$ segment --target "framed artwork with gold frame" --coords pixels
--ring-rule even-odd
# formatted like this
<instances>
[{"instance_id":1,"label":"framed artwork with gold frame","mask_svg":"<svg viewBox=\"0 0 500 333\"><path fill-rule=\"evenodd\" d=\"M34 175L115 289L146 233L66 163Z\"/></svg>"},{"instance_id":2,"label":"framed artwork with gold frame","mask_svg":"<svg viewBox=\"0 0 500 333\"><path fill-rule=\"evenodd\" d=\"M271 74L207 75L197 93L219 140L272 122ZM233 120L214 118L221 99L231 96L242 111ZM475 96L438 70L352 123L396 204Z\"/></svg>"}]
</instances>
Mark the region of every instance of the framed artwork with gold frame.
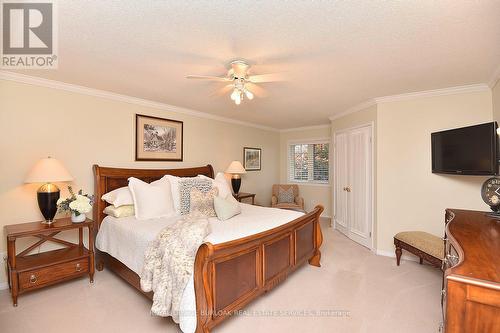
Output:
<instances>
[{"instance_id":1,"label":"framed artwork with gold frame","mask_svg":"<svg viewBox=\"0 0 500 333\"><path fill-rule=\"evenodd\" d=\"M136 114L136 134L135 157L135 161L183 161L183 122L175 120L144 115Z\"/></svg>"}]
</instances>

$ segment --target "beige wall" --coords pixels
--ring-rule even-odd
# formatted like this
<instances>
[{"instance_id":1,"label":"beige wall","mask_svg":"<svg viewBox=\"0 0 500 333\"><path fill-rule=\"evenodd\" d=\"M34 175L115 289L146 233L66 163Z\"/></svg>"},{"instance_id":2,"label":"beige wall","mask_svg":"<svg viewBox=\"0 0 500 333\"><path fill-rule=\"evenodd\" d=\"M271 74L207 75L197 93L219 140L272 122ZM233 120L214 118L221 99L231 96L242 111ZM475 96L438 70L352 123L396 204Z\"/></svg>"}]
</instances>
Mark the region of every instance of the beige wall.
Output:
<instances>
[{"instance_id":1,"label":"beige wall","mask_svg":"<svg viewBox=\"0 0 500 333\"><path fill-rule=\"evenodd\" d=\"M275 132L172 112L66 91L0 80L0 150L1 154L0 171L0 251L6 251L6 242L3 233L3 225L40 220L41 216L36 201L36 190L39 185L23 183L25 175L37 160L50 155L62 161L74 178L74 186L93 194L93 180L92 165L141 168L172 168L212 164L216 172L224 170L232 160L242 160L243 146L262 147L262 171L249 172L243 176L241 191L257 193L256 202L265 205L270 205L271 184L278 182L280 178L279 160L280 156L279 133ZM135 113L175 119L184 121L184 162L134 162L135 129ZM0 283L5 280L2 269Z\"/></svg>"},{"instance_id":2,"label":"beige wall","mask_svg":"<svg viewBox=\"0 0 500 333\"><path fill-rule=\"evenodd\" d=\"M492 90L493 110L493 119L500 123L500 80L498 80Z\"/></svg>"},{"instance_id":3,"label":"beige wall","mask_svg":"<svg viewBox=\"0 0 500 333\"><path fill-rule=\"evenodd\" d=\"M280 183L290 183L288 179L288 144L292 141L314 139L330 139L330 127L323 127L319 128L304 130L297 130L280 133ZM322 216L331 217L331 189L330 185L316 184L299 184L299 191L305 202L305 209L309 210L318 204L322 204L325 209Z\"/></svg>"},{"instance_id":4,"label":"beige wall","mask_svg":"<svg viewBox=\"0 0 500 333\"><path fill-rule=\"evenodd\" d=\"M393 253L393 237L397 232L405 230L422 230L441 236L444 230L444 208L456 208L485 210L489 208L481 201L480 188L486 177L469 176L440 175L431 173L431 147L430 134L435 131L492 121L492 98L491 91L487 91L464 93L433 97L420 97L409 100L380 103L377 110L378 119L377 123L378 155L377 153L378 203L377 219L378 223L378 252Z\"/></svg>"},{"instance_id":5,"label":"beige wall","mask_svg":"<svg viewBox=\"0 0 500 333\"><path fill-rule=\"evenodd\" d=\"M405 230L421 230L440 235L444 232L444 209L450 207L487 210L479 194L481 184L488 177L464 176L450 176L431 174L431 157L430 132L491 121L493 113L492 92L484 91L433 97L416 97L412 99L388 102L384 102L331 121L332 137L336 131L374 122L375 158L375 215L374 219L375 247L379 254L393 254L393 237L397 232ZM493 100L498 99L493 91Z\"/></svg>"},{"instance_id":6,"label":"beige wall","mask_svg":"<svg viewBox=\"0 0 500 333\"><path fill-rule=\"evenodd\" d=\"M373 154L374 162L373 164L374 168L373 173L374 177L373 182L374 190L374 194L376 194L377 188L377 162L376 158L377 154L377 105L373 105L361 110L344 116L331 121L331 127L332 143L334 140L334 136L336 132L355 127L373 123L373 145L374 149ZM374 195L373 229L374 231L373 237L374 247L376 247L377 241L377 196ZM335 198L332 197L332 206ZM333 153L332 155L332 162L333 160Z\"/></svg>"},{"instance_id":7,"label":"beige wall","mask_svg":"<svg viewBox=\"0 0 500 333\"><path fill-rule=\"evenodd\" d=\"M242 146L262 147L263 170L243 175L242 191L257 193L257 203L267 205L270 201L270 185L279 182L288 183L287 146L290 141L303 139L330 138L335 131L371 122L375 122L376 174L374 181L377 196L375 221L378 252L393 252L392 236L399 231L417 229L441 235L443 231L443 216L445 207L455 207L486 210L479 194L479 187L486 177L445 176L432 174L430 168L430 132L469 125L500 118L500 83L496 85L492 92L488 91L433 97L422 97L401 101L385 102L332 121L331 127L281 132L270 131L208 119L97 97L54 89L0 80L0 150L2 158L0 165L0 253L6 248L2 225L37 220L41 218L36 202L35 193L38 185L23 183L24 177L35 161L48 155L54 156L62 161L75 178L74 186L93 193L92 164L121 167L170 168L201 165L211 163L216 171L223 171L232 160L242 160ZM176 119L184 121L184 162L134 162L134 117L136 113ZM299 185L308 210L318 204L325 205L324 216L332 216L331 186ZM1 270L0 283L6 281Z\"/></svg>"}]
</instances>

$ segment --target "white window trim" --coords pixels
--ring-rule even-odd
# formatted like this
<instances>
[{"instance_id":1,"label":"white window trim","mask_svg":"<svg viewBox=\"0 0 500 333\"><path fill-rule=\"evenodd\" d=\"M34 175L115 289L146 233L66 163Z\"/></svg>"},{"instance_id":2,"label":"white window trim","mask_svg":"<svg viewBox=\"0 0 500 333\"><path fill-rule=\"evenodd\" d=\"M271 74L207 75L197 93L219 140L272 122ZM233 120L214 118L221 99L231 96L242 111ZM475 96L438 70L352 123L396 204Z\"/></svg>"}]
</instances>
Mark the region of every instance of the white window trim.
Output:
<instances>
[{"instance_id":1,"label":"white window trim","mask_svg":"<svg viewBox=\"0 0 500 333\"><path fill-rule=\"evenodd\" d=\"M287 152L287 182L293 184L301 185L314 186L331 187L331 167L330 163L332 154L331 151L332 151L331 138L329 137L320 137L318 138L300 139L296 139L288 140L286 148ZM328 143L329 145L328 168L329 178L328 182L312 181L300 181L291 179L290 158L291 158L290 153L290 145L295 144L317 144L320 143Z\"/></svg>"}]
</instances>

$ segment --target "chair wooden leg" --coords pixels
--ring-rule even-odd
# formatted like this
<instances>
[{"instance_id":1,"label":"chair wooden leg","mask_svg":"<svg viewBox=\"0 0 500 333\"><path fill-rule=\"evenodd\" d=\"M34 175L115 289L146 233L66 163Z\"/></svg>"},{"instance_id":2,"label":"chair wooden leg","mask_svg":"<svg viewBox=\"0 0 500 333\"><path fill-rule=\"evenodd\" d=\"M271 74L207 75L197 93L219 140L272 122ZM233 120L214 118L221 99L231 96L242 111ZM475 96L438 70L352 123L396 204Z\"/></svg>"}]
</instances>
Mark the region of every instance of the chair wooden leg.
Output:
<instances>
[{"instance_id":1,"label":"chair wooden leg","mask_svg":"<svg viewBox=\"0 0 500 333\"><path fill-rule=\"evenodd\" d=\"M401 265L400 264L400 261L402 253L402 251L400 247L398 246L396 246L395 255L396 253L397 266Z\"/></svg>"}]
</instances>

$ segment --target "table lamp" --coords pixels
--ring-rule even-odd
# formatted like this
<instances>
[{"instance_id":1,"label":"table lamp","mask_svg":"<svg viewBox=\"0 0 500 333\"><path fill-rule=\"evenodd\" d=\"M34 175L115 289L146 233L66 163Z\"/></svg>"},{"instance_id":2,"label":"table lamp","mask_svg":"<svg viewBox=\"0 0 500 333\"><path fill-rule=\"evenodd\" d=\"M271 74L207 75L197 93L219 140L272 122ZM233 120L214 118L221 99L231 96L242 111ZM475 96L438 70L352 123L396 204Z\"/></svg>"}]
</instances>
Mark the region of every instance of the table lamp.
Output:
<instances>
[{"instance_id":1,"label":"table lamp","mask_svg":"<svg viewBox=\"0 0 500 333\"><path fill-rule=\"evenodd\" d=\"M242 165L239 161L232 161L231 163L225 172L231 174L232 174L231 180L231 184L233 189L234 194L238 194L241 184L241 176L239 175L247 173L246 172L246 171Z\"/></svg>"},{"instance_id":2,"label":"table lamp","mask_svg":"<svg viewBox=\"0 0 500 333\"><path fill-rule=\"evenodd\" d=\"M73 178L62 164L56 159L48 157L38 161L33 167L26 178L24 183L44 183L37 191L37 197L39 208L45 219L45 224L51 224L57 211L57 201L60 196L60 189L52 182L65 182L73 180Z\"/></svg>"}]
</instances>

